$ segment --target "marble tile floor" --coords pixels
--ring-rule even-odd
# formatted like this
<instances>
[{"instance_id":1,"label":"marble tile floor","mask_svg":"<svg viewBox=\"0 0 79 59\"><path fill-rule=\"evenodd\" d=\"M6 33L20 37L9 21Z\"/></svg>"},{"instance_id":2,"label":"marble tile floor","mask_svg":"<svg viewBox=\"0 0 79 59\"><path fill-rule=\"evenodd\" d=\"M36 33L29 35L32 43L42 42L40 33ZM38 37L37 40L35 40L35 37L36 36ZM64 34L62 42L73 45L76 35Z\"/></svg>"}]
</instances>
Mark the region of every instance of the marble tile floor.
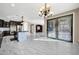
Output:
<instances>
[{"instance_id":1,"label":"marble tile floor","mask_svg":"<svg viewBox=\"0 0 79 59\"><path fill-rule=\"evenodd\" d=\"M53 40L52 38L52 40L48 38L43 38L45 37L35 39L33 40L28 40L24 42L10 41L11 36L7 36L3 38L2 47L1 45L0 51L0 55L78 55L79 53L79 45L77 45L67 42L57 40Z\"/></svg>"}]
</instances>

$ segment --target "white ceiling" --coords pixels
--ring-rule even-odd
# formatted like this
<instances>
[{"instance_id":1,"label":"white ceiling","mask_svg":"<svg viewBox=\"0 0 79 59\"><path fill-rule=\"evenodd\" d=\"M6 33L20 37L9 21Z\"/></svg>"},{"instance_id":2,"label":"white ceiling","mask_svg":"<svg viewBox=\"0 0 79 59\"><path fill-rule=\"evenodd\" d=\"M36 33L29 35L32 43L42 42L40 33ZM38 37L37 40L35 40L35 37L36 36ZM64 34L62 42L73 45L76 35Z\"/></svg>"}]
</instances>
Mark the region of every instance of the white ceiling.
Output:
<instances>
[{"instance_id":1,"label":"white ceiling","mask_svg":"<svg viewBox=\"0 0 79 59\"><path fill-rule=\"evenodd\" d=\"M26 17L27 19L31 20L35 19L34 20L42 19L38 14L40 7L44 4L38 3L16 3L14 8L13 6L12 8L11 3L0 3L0 18L3 18L8 19L8 17L15 16L16 15L21 16L22 15ZM79 4L77 3L53 3L49 5L51 6L51 8L54 13L52 14L56 14L60 13L74 9L79 7Z\"/></svg>"}]
</instances>

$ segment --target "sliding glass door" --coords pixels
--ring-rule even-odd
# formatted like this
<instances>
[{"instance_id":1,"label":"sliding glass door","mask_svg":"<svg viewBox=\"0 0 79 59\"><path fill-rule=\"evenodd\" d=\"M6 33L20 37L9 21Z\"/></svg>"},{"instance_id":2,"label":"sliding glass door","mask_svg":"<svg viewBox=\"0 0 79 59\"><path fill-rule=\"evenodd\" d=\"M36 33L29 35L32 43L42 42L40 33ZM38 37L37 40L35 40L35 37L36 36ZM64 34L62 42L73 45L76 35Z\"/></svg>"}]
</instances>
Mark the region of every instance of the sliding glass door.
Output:
<instances>
[{"instance_id":1,"label":"sliding glass door","mask_svg":"<svg viewBox=\"0 0 79 59\"><path fill-rule=\"evenodd\" d=\"M71 21L72 17L70 16L65 16L67 17L62 17L58 19L58 39L69 41L71 41Z\"/></svg>"},{"instance_id":2,"label":"sliding glass door","mask_svg":"<svg viewBox=\"0 0 79 59\"><path fill-rule=\"evenodd\" d=\"M48 21L48 37L55 38L56 38L56 29L55 24L56 26L56 21L55 20L57 19L52 20Z\"/></svg>"},{"instance_id":3,"label":"sliding glass door","mask_svg":"<svg viewBox=\"0 0 79 59\"><path fill-rule=\"evenodd\" d=\"M72 26L73 28L72 24L73 26L72 22L73 20L72 19L72 15L68 15L68 16L59 17L54 19L51 19L47 21L48 27L47 25L48 32L47 30L48 36L48 37L60 40L71 41L72 41L72 28L73 30Z\"/></svg>"}]
</instances>

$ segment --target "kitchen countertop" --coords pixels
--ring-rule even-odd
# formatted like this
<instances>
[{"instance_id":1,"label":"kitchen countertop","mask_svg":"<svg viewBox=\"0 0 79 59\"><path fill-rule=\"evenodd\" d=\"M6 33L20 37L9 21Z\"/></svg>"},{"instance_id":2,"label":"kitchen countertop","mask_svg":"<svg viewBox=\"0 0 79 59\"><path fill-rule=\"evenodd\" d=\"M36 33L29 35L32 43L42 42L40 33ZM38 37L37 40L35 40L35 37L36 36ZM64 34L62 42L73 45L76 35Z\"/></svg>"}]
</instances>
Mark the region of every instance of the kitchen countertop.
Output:
<instances>
[{"instance_id":1,"label":"kitchen countertop","mask_svg":"<svg viewBox=\"0 0 79 59\"><path fill-rule=\"evenodd\" d=\"M9 31L9 28L6 28L2 27L4 28L0 27L0 32L7 31Z\"/></svg>"}]
</instances>

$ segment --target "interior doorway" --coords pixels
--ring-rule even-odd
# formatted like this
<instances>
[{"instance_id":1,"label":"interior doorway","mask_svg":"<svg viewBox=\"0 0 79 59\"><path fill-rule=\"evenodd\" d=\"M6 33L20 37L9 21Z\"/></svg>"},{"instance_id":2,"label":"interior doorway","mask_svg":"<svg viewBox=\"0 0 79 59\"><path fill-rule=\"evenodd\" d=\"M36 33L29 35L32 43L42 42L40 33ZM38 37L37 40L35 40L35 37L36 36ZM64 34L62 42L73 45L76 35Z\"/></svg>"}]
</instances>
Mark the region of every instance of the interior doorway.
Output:
<instances>
[{"instance_id":1,"label":"interior doorway","mask_svg":"<svg viewBox=\"0 0 79 59\"><path fill-rule=\"evenodd\" d=\"M31 24L30 27L30 33L33 34L34 34L34 24Z\"/></svg>"}]
</instances>

